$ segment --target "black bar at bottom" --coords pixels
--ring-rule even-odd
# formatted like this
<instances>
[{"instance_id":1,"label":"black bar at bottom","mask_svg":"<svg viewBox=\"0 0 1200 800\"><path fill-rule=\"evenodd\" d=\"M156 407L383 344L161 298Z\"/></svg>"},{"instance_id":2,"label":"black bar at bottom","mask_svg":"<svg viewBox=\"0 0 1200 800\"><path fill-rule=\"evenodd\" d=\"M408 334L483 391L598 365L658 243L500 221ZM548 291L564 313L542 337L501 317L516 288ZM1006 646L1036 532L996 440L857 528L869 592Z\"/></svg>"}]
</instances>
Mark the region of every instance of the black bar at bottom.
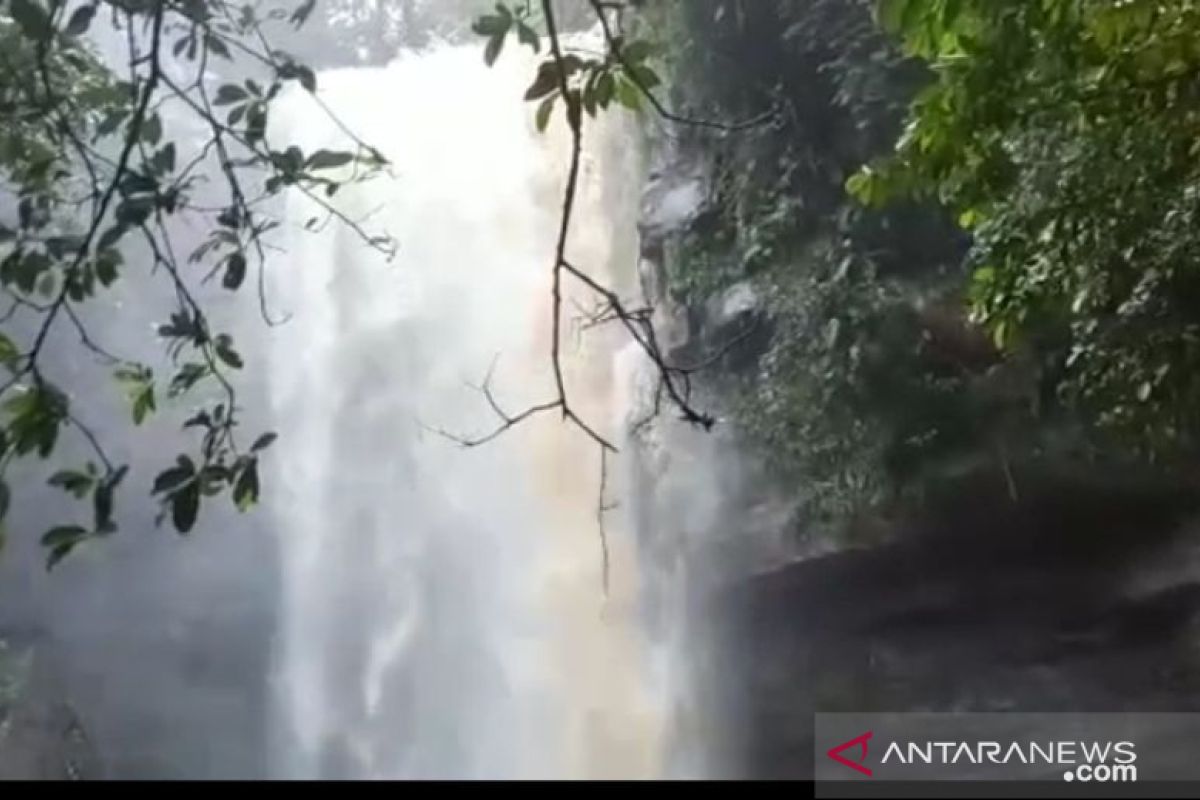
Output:
<instances>
[{"instance_id":1,"label":"black bar at bottom","mask_svg":"<svg viewBox=\"0 0 1200 800\"><path fill-rule=\"evenodd\" d=\"M1200 782L1189 781L1171 782L1157 781L1135 782L1088 782L1084 783L1060 781L878 781L828 781L816 782L814 796L819 798L961 798L968 800L975 798L1025 798L1034 797L1057 798L1133 798L1142 797L1187 798L1193 800L1200 796Z\"/></svg>"}]
</instances>

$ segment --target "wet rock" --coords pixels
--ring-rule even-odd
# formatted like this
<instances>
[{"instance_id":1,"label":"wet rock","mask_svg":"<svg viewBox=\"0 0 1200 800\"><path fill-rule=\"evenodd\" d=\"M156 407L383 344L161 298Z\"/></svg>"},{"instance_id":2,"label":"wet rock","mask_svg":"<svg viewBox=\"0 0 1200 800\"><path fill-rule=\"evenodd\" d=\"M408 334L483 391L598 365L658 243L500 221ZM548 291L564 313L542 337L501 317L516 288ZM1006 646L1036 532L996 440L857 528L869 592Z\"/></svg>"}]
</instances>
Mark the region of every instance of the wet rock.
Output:
<instances>
[{"instance_id":1,"label":"wet rock","mask_svg":"<svg viewBox=\"0 0 1200 800\"><path fill-rule=\"evenodd\" d=\"M31 645L12 645L10 640L0 639L0 780L82 780L103 777L99 758L77 713L66 700L65 687L53 672L45 658Z\"/></svg>"},{"instance_id":2,"label":"wet rock","mask_svg":"<svg viewBox=\"0 0 1200 800\"><path fill-rule=\"evenodd\" d=\"M706 306L708 327L719 334L742 323L748 318L761 311L761 300L750 281L742 281L730 287L711 300Z\"/></svg>"},{"instance_id":3,"label":"wet rock","mask_svg":"<svg viewBox=\"0 0 1200 800\"><path fill-rule=\"evenodd\" d=\"M1193 499L1168 490L1127 489L1104 483L1089 485L1044 479L1016 503L974 487L882 545L801 561L735 582L712 599L707 613L719 620L703 680L723 705L724 734L714 746L734 775L761 777L810 777L812 715L817 711L1200 711L1200 650L1194 643L1200 627L1200 528ZM1162 564L1177 565L1167 580Z\"/></svg>"}]
</instances>

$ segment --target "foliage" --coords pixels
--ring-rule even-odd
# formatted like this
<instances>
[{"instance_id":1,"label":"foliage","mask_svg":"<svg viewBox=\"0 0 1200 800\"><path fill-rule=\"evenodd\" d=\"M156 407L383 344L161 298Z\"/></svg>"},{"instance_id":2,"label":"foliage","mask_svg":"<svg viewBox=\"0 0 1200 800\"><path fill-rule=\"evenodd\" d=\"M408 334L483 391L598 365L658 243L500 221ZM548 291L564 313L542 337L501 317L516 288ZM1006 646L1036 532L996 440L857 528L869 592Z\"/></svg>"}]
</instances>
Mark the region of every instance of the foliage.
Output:
<instances>
[{"instance_id":1,"label":"foliage","mask_svg":"<svg viewBox=\"0 0 1200 800\"><path fill-rule=\"evenodd\" d=\"M385 237L371 237L327 203L346 181L364 179L386 165L380 153L356 140L352 150L304 153L298 148L274 149L265 134L272 105L290 83L315 94L317 77L311 69L269 43L272 32L300 27L315 8L313 0L263 11L218 0L9 0L0 17L0 104L7 122L0 134L0 167L9 214L0 219L0 289L10 303L0 328L0 359L9 376L0 386L0 515L8 509L9 489L1 477L15 459L53 457L65 432L77 433L94 450L97 461L55 471L48 483L90 504L89 522L57 525L42 536L51 567L83 542L115 532L115 496L129 468L113 462L84 420L89 407L60 390L44 359L47 340L55 326L76 330L82 345L111 366L118 390L128 400L132 425L142 425L164 399L185 400L207 385L220 391L220 402L203 401L183 425L199 434L198 453L183 453L153 481L153 492L178 531L186 533L194 526L202 500L229 491L237 508L248 509L259 496L258 456L274 437L263 433L248 449L236 441L242 413L234 387L234 375L246 365L231 334L215 329L193 289L217 275L225 290L236 293L255 270L265 318L262 273L269 233L279 226L264 201L288 189L303 192L384 251L391 246ZM82 310L122 281L166 280L177 301L157 330L171 360L165 374L107 351L84 324ZM109 65L98 56L87 33L103 20L126 42L125 65ZM184 260L175 254L173 219L208 231L207 239ZM198 146L170 135L176 124L162 110L166 104L179 109L208 133ZM222 83L219 76L237 65L255 76ZM210 179L224 179L222 202L213 208ZM147 256L130 261L135 243Z\"/></svg>"},{"instance_id":2,"label":"foliage","mask_svg":"<svg viewBox=\"0 0 1200 800\"><path fill-rule=\"evenodd\" d=\"M1195 265L1200 249L1200 169L1196 103L1200 62L1200 8L1187 0L1040 0L1036 2L985 0L884 0L878 4L879 20L912 58L926 63L935 79L914 101L895 153L864 168L850 179L848 188L861 202L875 207L902 197L927 197L949 208L973 238L968 263L973 272L968 298L971 311L1007 353L1029 349L1046 355L1059 399L1121 445L1158 458L1194 452L1200 430L1200 278Z\"/></svg>"},{"instance_id":3,"label":"foliage","mask_svg":"<svg viewBox=\"0 0 1200 800\"><path fill-rule=\"evenodd\" d=\"M960 282L961 238L939 213L914 205L865 210L844 194L845 177L895 140L908 103L925 78L875 27L868 2L775 2L754 4L709 0L689 4L647 3L647 27L666 34L668 86L676 102L695 114L743 115L768 102L784 109L776 125L732 136L685 143L711 164L710 196L704 211L664 252L674 298L706 320L704 309L736 283L750 286L757 298L763 345L708 381L724 398L734 421L775 467L776 474L804 497L810 530L838 530L860 513L906 500L940 472L971 458L995 459L996 440L1023 415L1024 398L995 400L981 376L990 364L987 352L972 352L970 328L950 312Z\"/></svg>"},{"instance_id":4,"label":"foliage","mask_svg":"<svg viewBox=\"0 0 1200 800\"><path fill-rule=\"evenodd\" d=\"M592 117L615 102L634 111L641 109L644 96L661 84L661 78L648 62L657 52L656 44L645 38L630 40L619 34L608 38L603 57L589 56L582 52L567 52L561 56L551 53L540 63L534 79L526 91L524 100L537 103L535 119L539 131L545 131L557 105L562 105L574 128L584 110ZM545 23L528 5L513 9L504 3L497 3L494 12L480 16L471 27L475 33L488 39L483 53L485 61L490 67L499 57L510 34L537 53L542 50L540 29Z\"/></svg>"}]
</instances>

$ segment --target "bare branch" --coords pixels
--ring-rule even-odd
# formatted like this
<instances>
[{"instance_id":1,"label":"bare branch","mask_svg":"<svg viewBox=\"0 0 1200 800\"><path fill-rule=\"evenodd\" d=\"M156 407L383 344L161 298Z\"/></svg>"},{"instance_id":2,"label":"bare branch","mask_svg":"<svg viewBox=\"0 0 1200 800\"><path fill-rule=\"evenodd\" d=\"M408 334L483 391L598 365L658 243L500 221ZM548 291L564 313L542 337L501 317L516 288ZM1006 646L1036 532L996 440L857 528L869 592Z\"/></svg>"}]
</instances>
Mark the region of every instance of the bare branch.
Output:
<instances>
[{"instance_id":1,"label":"bare branch","mask_svg":"<svg viewBox=\"0 0 1200 800\"><path fill-rule=\"evenodd\" d=\"M68 420L85 438L104 465L107 473L111 474L115 471L112 463L109 457L92 430L77 417L73 414L68 414Z\"/></svg>"},{"instance_id":2,"label":"bare branch","mask_svg":"<svg viewBox=\"0 0 1200 800\"><path fill-rule=\"evenodd\" d=\"M562 268L575 198L581 160L582 140L582 117L577 106L572 112L572 102L567 83L567 71L560 68L557 72L560 93L568 107L567 118L571 133L571 156L552 273L552 329L551 356L555 382L565 417L568 412L565 387L560 359L560 334L562 297L561 286ZM542 0L542 7L554 58L561 65L563 56L556 24L552 0Z\"/></svg>"},{"instance_id":3,"label":"bare branch","mask_svg":"<svg viewBox=\"0 0 1200 800\"><path fill-rule=\"evenodd\" d=\"M507 431L535 415L551 411L561 410L565 417L586 433L603 449L615 452L617 448L596 432L572 411L565 407L562 399L551 401L530 406L515 415L510 414L502 408L491 389L491 383L496 363L494 359L481 385L472 387L482 394L493 412L500 420L500 424L486 434L475 437L470 437L453 434L441 429L425 427L431 432L465 447L476 447L494 440Z\"/></svg>"},{"instance_id":4,"label":"bare branch","mask_svg":"<svg viewBox=\"0 0 1200 800\"><path fill-rule=\"evenodd\" d=\"M690 391L685 377L688 371L669 365L659 347L653 327L646 315L632 313L626 310L618 295L565 260L560 266L606 300L616 318L620 320L632 337L654 364L666 393L678 410L684 420L708 430L716 423L713 417L694 408L688 398Z\"/></svg>"},{"instance_id":5,"label":"bare branch","mask_svg":"<svg viewBox=\"0 0 1200 800\"><path fill-rule=\"evenodd\" d=\"M497 411L503 421L500 425L487 434L477 437L462 437L438 428L425 428L437 434L464 447L473 448L493 441L508 430L529 418L537 414L562 408L562 403L558 400L528 407L520 413L511 417ZM495 409L494 401L489 396L489 400Z\"/></svg>"},{"instance_id":6,"label":"bare branch","mask_svg":"<svg viewBox=\"0 0 1200 800\"><path fill-rule=\"evenodd\" d=\"M596 514L602 558L602 584L604 595L608 598L610 583L610 558L605 519L606 512L616 507L606 505L605 500L607 489L607 450L600 448L600 479Z\"/></svg>"}]
</instances>

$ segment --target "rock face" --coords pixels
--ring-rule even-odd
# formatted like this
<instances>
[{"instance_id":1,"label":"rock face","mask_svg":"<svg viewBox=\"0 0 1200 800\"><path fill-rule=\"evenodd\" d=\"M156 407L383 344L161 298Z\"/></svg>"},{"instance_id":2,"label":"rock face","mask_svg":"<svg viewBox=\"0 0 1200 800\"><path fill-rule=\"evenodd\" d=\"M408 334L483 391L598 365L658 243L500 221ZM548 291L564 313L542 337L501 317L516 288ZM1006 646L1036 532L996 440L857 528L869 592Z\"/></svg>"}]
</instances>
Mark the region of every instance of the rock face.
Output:
<instances>
[{"instance_id":1,"label":"rock face","mask_svg":"<svg viewBox=\"0 0 1200 800\"><path fill-rule=\"evenodd\" d=\"M103 777L97 754L75 710L63 700L66 691L49 660L34 642L21 642L21 637L0 638L0 780L85 780Z\"/></svg>"},{"instance_id":2,"label":"rock face","mask_svg":"<svg viewBox=\"0 0 1200 800\"><path fill-rule=\"evenodd\" d=\"M1200 524L1195 493L1043 478L1024 497L1012 502L1001 484L964 487L957 503L899 533L891 543L868 550L841 552L788 565L734 583L707 599L706 614L717 620L701 684L718 705L722 731L710 760L732 776L810 778L814 711L1200 711Z\"/></svg>"}]
</instances>

